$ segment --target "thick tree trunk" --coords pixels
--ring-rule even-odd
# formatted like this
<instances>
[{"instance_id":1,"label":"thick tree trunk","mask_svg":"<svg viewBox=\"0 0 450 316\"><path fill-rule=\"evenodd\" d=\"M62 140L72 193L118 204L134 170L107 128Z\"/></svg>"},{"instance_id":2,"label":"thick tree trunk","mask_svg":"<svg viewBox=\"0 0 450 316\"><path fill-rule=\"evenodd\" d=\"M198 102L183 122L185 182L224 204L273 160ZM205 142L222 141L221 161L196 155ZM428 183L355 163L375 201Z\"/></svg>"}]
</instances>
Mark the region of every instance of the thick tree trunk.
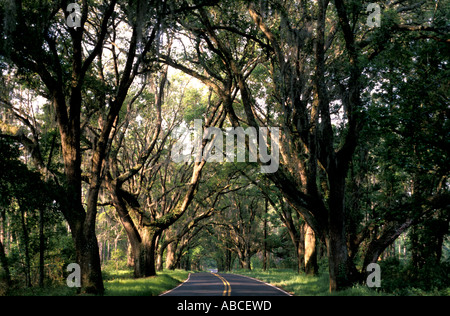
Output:
<instances>
[{"instance_id":1,"label":"thick tree trunk","mask_svg":"<svg viewBox=\"0 0 450 316\"><path fill-rule=\"evenodd\" d=\"M104 288L101 270L98 242L95 234L95 230L86 231L83 226L85 221L79 221L71 224L71 229L73 238L75 241L75 246L77 262L80 266L81 270L81 282L82 288L79 290L83 293L92 294L104 294Z\"/></svg>"},{"instance_id":2,"label":"thick tree trunk","mask_svg":"<svg viewBox=\"0 0 450 316\"><path fill-rule=\"evenodd\" d=\"M82 292L90 294L97 294L102 295L104 292L104 288L101 269L101 265L99 255L99 250L97 242L97 239L95 235L93 235L86 237L81 252L77 248L77 256L80 263L81 272L81 276Z\"/></svg>"},{"instance_id":3,"label":"thick tree trunk","mask_svg":"<svg viewBox=\"0 0 450 316\"><path fill-rule=\"evenodd\" d=\"M158 251L156 257L156 270L159 271L163 271L164 267L162 266L164 265L163 262L163 252Z\"/></svg>"},{"instance_id":4,"label":"thick tree trunk","mask_svg":"<svg viewBox=\"0 0 450 316\"><path fill-rule=\"evenodd\" d=\"M330 221L328 236L326 239L327 251L329 264L330 286L330 292L341 290L351 285L350 267L351 267L349 260L346 239L344 221L343 216ZM332 219L335 216L329 215ZM335 210L331 210L332 213Z\"/></svg>"},{"instance_id":5,"label":"thick tree trunk","mask_svg":"<svg viewBox=\"0 0 450 316\"><path fill-rule=\"evenodd\" d=\"M57 113L58 121L60 128L61 141L65 170L66 181L65 194L63 198L64 208L63 212L65 217L69 224L75 245L76 257L81 269L81 292L86 293L102 295L104 292L99 249L95 232L95 221L99 183L95 189L98 191L92 191L92 183L88 194L87 213L82 204L81 158L80 139L80 120L78 112L76 112L73 119L68 123L65 111L58 108ZM73 92L71 103L75 108L77 104L81 104L81 98L80 93ZM100 182L97 176L93 176L92 181Z\"/></svg>"},{"instance_id":6,"label":"thick tree trunk","mask_svg":"<svg viewBox=\"0 0 450 316\"><path fill-rule=\"evenodd\" d=\"M153 275L155 275L155 268L153 268L153 272L152 273L151 262L150 263L151 258L150 252L151 252L149 243L144 243L144 242L140 244L139 245L138 247L135 251L135 256L134 263L135 261L134 270L134 274L135 278L142 278L147 277Z\"/></svg>"},{"instance_id":7,"label":"thick tree trunk","mask_svg":"<svg viewBox=\"0 0 450 316\"><path fill-rule=\"evenodd\" d=\"M170 270L174 270L175 268L175 252L176 248L174 247L173 243L172 243L168 245L166 249L166 269Z\"/></svg>"},{"instance_id":8,"label":"thick tree trunk","mask_svg":"<svg viewBox=\"0 0 450 316\"><path fill-rule=\"evenodd\" d=\"M141 232L141 241L134 250L135 258L134 274L136 278L143 278L157 275L156 274L155 256L156 254L156 241L158 237L158 231L148 228L144 228L146 230Z\"/></svg>"},{"instance_id":9,"label":"thick tree trunk","mask_svg":"<svg viewBox=\"0 0 450 316\"><path fill-rule=\"evenodd\" d=\"M315 233L314 232L310 226L306 224L305 227L305 253L304 257L305 269L305 273L308 275L317 275L318 271L316 243Z\"/></svg>"},{"instance_id":10,"label":"thick tree trunk","mask_svg":"<svg viewBox=\"0 0 450 316\"><path fill-rule=\"evenodd\" d=\"M326 240L327 249L329 264L330 286L330 292L341 290L351 285L350 269L350 265L346 240L345 221L345 208L344 204L345 182L345 177L334 174L329 176L330 182L329 216L328 233Z\"/></svg>"},{"instance_id":11,"label":"thick tree trunk","mask_svg":"<svg viewBox=\"0 0 450 316\"><path fill-rule=\"evenodd\" d=\"M132 259L128 261L134 265L134 278L140 278L150 276L156 274L154 259L154 253L152 262L151 248L152 236L146 227L141 227L138 229L131 218L121 192L116 183L107 182L108 189L110 190L114 206L119 216L128 238L129 246L131 249L131 255Z\"/></svg>"},{"instance_id":12,"label":"thick tree trunk","mask_svg":"<svg viewBox=\"0 0 450 316\"><path fill-rule=\"evenodd\" d=\"M347 250L345 240L345 236L343 239L341 232L336 228L329 232L329 236L326 241L327 246L327 250L329 265L330 287L329 286L330 292L338 291L345 288L351 284L348 277L348 261Z\"/></svg>"},{"instance_id":13,"label":"thick tree trunk","mask_svg":"<svg viewBox=\"0 0 450 316\"><path fill-rule=\"evenodd\" d=\"M81 270L81 293L96 294L102 295L104 292L104 288L101 270L101 265L99 248L97 238L95 232L95 218L92 218L88 223L86 214L83 207L79 204L81 200L75 199L73 195L66 193L70 197L66 200L70 203L66 205L65 215L70 227L75 246L76 256L77 262L80 266Z\"/></svg>"},{"instance_id":14,"label":"thick tree trunk","mask_svg":"<svg viewBox=\"0 0 450 316\"><path fill-rule=\"evenodd\" d=\"M144 232L139 236L132 236L131 238L129 233L128 236L132 250L133 261L134 265L134 278L142 278L156 275L155 256L154 247L152 247L152 242L153 238L151 232Z\"/></svg>"}]
</instances>

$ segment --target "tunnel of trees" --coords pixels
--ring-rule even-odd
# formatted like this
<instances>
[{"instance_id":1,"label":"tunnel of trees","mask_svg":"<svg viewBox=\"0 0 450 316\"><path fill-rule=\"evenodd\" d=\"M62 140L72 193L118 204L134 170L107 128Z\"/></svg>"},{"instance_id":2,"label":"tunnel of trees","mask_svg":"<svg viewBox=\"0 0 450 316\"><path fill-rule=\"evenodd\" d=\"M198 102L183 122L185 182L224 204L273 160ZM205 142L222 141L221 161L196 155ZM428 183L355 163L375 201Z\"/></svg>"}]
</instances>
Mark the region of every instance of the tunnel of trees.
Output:
<instances>
[{"instance_id":1,"label":"tunnel of trees","mask_svg":"<svg viewBox=\"0 0 450 316\"><path fill-rule=\"evenodd\" d=\"M164 269L210 270L285 268L316 276L322 268L330 277L329 291L337 291L365 281L367 265L379 262L399 272L401 266L424 287L448 286L450 255L449 224L450 189L449 24L450 8L445 0L387 1L370 10L371 1L315 0L261 0L79 1L75 9L68 9L70 1L1 1L0 18L0 296L13 287L32 287L65 282L67 264L78 263L81 268L81 293L104 293L102 270L108 263L132 267L136 278L152 276ZM182 162L174 160L174 152L194 139L204 157L198 160L191 151ZM251 130L259 132L270 127L278 128L279 138L275 144L274 129L258 138L257 159L252 159ZM244 131L248 137L230 143L218 137L231 131ZM199 119L204 137L197 139L195 127ZM223 147L233 155L220 160ZM265 147L272 155L271 162L262 154ZM267 172L269 163L276 164L278 169Z\"/></svg>"}]
</instances>

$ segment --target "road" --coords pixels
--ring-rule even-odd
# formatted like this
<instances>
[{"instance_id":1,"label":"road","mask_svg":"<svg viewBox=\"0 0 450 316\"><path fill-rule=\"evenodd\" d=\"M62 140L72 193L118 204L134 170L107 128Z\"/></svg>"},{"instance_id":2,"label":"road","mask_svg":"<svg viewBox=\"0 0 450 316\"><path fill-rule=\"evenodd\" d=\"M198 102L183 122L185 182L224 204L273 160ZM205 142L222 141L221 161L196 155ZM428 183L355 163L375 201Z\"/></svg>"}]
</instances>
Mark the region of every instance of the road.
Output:
<instances>
[{"instance_id":1,"label":"road","mask_svg":"<svg viewBox=\"0 0 450 316\"><path fill-rule=\"evenodd\" d=\"M185 283L174 289L161 295L162 296L289 296L289 294L277 288L254 279L239 275L231 274L198 273L193 273Z\"/></svg>"}]
</instances>

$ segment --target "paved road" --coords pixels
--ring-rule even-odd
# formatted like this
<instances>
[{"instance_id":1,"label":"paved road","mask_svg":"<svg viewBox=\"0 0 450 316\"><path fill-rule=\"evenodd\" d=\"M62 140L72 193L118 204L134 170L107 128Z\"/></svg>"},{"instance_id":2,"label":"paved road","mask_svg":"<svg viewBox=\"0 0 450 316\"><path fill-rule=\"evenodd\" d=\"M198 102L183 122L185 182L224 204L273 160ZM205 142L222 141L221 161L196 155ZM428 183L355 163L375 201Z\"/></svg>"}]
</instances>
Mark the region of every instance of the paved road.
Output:
<instances>
[{"instance_id":1,"label":"paved road","mask_svg":"<svg viewBox=\"0 0 450 316\"><path fill-rule=\"evenodd\" d=\"M194 273L196 274L190 274L189 279L184 283L178 287L162 295L163 296L289 296L289 294L275 287L269 285L257 280L242 276L233 274Z\"/></svg>"}]
</instances>

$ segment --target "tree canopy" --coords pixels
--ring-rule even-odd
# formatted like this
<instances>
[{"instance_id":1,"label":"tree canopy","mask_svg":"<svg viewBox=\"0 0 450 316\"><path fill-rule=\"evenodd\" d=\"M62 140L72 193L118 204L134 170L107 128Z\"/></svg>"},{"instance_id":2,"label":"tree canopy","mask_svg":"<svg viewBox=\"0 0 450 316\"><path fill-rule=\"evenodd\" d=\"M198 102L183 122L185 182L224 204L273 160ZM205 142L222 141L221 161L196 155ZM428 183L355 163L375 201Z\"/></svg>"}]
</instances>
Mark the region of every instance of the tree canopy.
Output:
<instances>
[{"instance_id":1,"label":"tree canopy","mask_svg":"<svg viewBox=\"0 0 450 316\"><path fill-rule=\"evenodd\" d=\"M396 255L405 259L419 277L427 265L444 266L448 260L450 135L449 110L449 7L444 0L390 1L374 5L371 1L277 0L77 1L1 1L0 5L0 70L0 139L1 143L0 224L1 279L9 286L24 273L27 286L33 286L33 261L39 261L39 285L44 286L46 262L54 262L54 252L64 252L63 263L75 262L81 266L81 293L104 293L102 267L113 258L133 267L135 278L152 276L165 267L195 269L216 267L225 271L234 268L234 262L249 270L257 259L265 269L272 263L315 275L326 260L330 291L337 291L366 280L368 265ZM182 146L186 159L177 162L173 155ZM47 278L61 278L60 271L48 269Z\"/></svg>"}]
</instances>

